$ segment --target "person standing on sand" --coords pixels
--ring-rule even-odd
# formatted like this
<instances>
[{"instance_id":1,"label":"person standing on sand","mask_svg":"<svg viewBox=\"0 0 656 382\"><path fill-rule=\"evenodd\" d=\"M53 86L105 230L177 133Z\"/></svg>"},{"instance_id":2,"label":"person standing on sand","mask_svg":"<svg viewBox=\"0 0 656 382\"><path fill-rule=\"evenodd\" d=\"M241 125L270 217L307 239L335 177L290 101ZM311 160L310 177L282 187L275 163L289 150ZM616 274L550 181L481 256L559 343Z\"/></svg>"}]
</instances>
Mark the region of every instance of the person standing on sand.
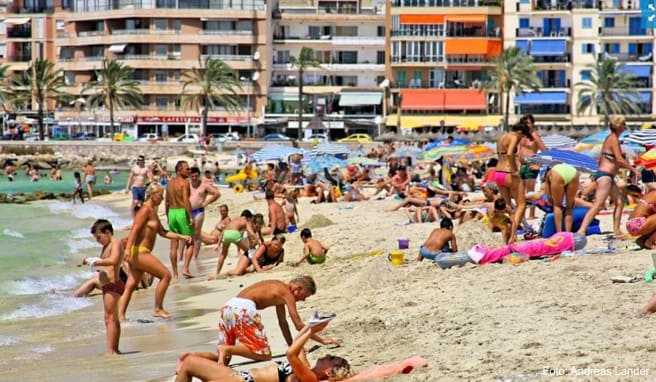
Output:
<instances>
[{"instance_id":1,"label":"person standing on sand","mask_svg":"<svg viewBox=\"0 0 656 382\"><path fill-rule=\"evenodd\" d=\"M151 184L147 191L146 200L141 208L137 212L125 246L125 259L129 264L129 274L124 293L119 302L119 318L125 321L125 314L133 292L141 281L144 272L149 273L160 280L155 290L155 306L153 316L164 318L172 317L163 307L163 302L166 292L171 280L171 274L166 268L152 253L157 235L164 237L170 240L192 242L191 236L181 235L165 230L159 219L157 210L164 197L164 189L155 184Z\"/></svg>"},{"instance_id":2,"label":"person standing on sand","mask_svg":"<svg viewBox=\"0 0 656 382\"><path fill-rule=\"evenodd\" d=\"M245 232L252 237L257 239L261 245L264 242L260 230L256 231L254 228L254 215L248 210L244 210L239 218L230 220L224 227L221 238L222 245L217 260L217 266L215 274L209 277L210 280L220 277L220 272L227 256L231 244L234 244L246 254L248 254L251 244L249 237L243 234Z\"/></svg>"},{"instance_id":3,"label":"person standing on sand","mask_svg":"<svg viewBox=\"0 0 656 382\"><path fill-rule=\"evenodd\" d=\"M96 169L92 161L88 161L83 168L83 172L85 176L85 181L87 188L88 195L88 199L91 199L93 196L93 189L95 185L96 181Z\"/></svg>"},{"instance_id":4,"label":"person standing on sand","mask_svg":"<svg viewBox=\"0 0 656 382\"><path fill-rule=\"evenodd\" d=\"M175 233L186 236L193 236L194 232L192 218L192 209L190 201L190 184L188 180L190 170L187 161L178 161L175 167L176 175L168 184L166 191L166 213L168 220L169 229ZM178 270L177 266L178 258L178 248L180 243L176 240L171 240L170 249L170 258L174 279L178 279ZM188 265L193 249L193 243L189 242L186 244L182 244L180 250L184 259L184 263ZM192 277L187 272L184 277Z\"/></svg>"},{"instance_id":5,"label":"person standing on sand","mask_svg":"<svg viewBox=\"0 0 656 382\"><path fill-rule=\"evenodd\" d=\"M266 361L272 358L270 347L259 312L269 307L275 307L280 328L287 344L291 345L293 341L287 320L285 306L289 311L289 315L296 329L300 331L305 326L297 311L296 302L303 301L316 293L316 284L310 276L303 276L294 279L287 283L277 280L267 280L258 282L244 289L235 297L227 301L220 310L218 323L219 335L217 350L218 354L217 361L219 365L228 365L233 355L240 356L258 361ZM325 339L314 334L311 338L324 345L339 343L334 339Z\"/></svg>"},{"instance_id":6,"label":"person standing on sand","mask_svg":"<svg viewBox=\"0 0 656 382\"><path fill-rule=\"evenodd\" d=\"M102 291L102 295L104 310L104 318L107 334L107 354L120 354L119 347L119 342L121 330L118 314L118 303L120 298L124 291L125 286L119 275L121 264L123 260L123 253L121 243L119 239L113 237L113 228L110 222L104 219L99 219L91 226L91 233L95 239L102 247L100 257L86 258L83 259L83 265L91 265L99 275L97 276L99 287Z\"/></svg>"},{"instance_id":7,"label":"person standing on sand","mask_svg":"<svg viewBox=\"0 0 656 382\"><path fill-rule=\"evenodd\" d=\"M539 134L535 128L535 120L532 114L527 114L520 119L520 123L525 123L528 127L531 138L525 137L520 138L518 155L519 153L520 168L519 173L521 181L524 182L524 189L528 192L534 192L536 183L540 170L540 165L535 163L531 164L526 162L527 158L532 157L541 151L546 151L546 148ZM529 216L531 219L535 218L535 206L531 206Z\"/></svg>"},{"instance_id":8,"label":"person standing on sand","mask_svg":"<svg viewBox=\"0 0 656 382\"><path fill-rule=\"evenodd\" d=\"M136 164L132 167L128 178L125 192L131 191L132 195L131 213L133 220L136 212L136 209L144 203L145 199L146 184L148 180L152 179L152 174L145 165L145 157L141 154L137 159Z\"/></svg>"},{"instance_id":9,"label":"person standing on sand","mask_svg":"<svg viewBox=\"0 0 656 382\"><path fill-rule=\"evenodd\" d=\"M274 235L283 234L287 232L287 221L285 213L280 205L275 200L275 192L271 189L267 189L265 192L265 197L268 207L269 227L265 228L262 233L265 235Z\"/></svg>"},{"instance_id":10,"label":"person standing on sand","mask_svg":"<svg viewBox=\"0 0 656 382\"><path fill-rule=\"evenodd\" d=\"M190 174L190 201L192 210L191 215L193 223L193 238L194 240L192 256L186 257L182 272L183 276L190 277L189 264L192 257L196 259L200 251L202 230L205 214L205 208L219 199L221 195L218 189L214 186L212 182L202 181L200 175L200 169L196 167L192 167Z\"/></svg>"}]
</instances>

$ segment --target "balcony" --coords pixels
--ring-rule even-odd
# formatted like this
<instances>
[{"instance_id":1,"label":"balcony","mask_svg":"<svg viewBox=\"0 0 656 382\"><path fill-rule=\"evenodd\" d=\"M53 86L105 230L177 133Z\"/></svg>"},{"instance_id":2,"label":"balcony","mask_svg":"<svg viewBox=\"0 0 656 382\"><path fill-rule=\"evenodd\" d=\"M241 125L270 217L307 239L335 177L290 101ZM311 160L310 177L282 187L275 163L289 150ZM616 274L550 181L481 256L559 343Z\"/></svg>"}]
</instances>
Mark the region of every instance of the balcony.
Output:
<instances>
[{"instance_id":1,"label":"balcony","mask_svg":"<svg viewBox=\"0 0 656 382\"><path fill-rule=\"evenodd\" d=\"M444 64L444 56L416 56L412 57L402 56L392 56L390 61L394 64L408 64L421 63L440 64Z\"/></svg>"},{"instance_id":2,"label":"balcony","mask_svg":"<svg viewBox=\"0 0 656 382\"><path fill-rule=\"evenodd\" d=\"M573 9L573 5L570 1L566 1L560 0L554 4L551 0L538 0L534 2L533 10L540 11L569 11Z\"/></svg>"},{"instance_id":3,"label":"balcony","mask_svg":"<svg viewBox=\"0 0 656 382\"><path fill-rule=\"evenodd\" d=\"M181 60L181 55L177 54L170 53L165 55L161 54L127 54L121 55L116 58L119 60Z\"/></svg>"},{"instance_id":4,"label":"balcony","mask_svg":"<svg viewBox=\"0 0 656 382\"><path fill-rule=\"evenodd\" d=\"M112 30L112 35L138 35L151 34L150 29L146 28L141 28L143 29L116 29Z\"/></svg>"},{"instance_id":5,"label":"balcony","mask_svg":"<svg viewBox=\"0 0 656 382\"><path fill-rule=\"evenodd\" d=\"M213 30L205 29L200 31L200 34L207 35L237 35L246 36L253 35L255 31L251 30Z\"/></svg>"},{"instance_id":6,"label":"balcony","mask_svg":"<svg viewBox=\"0 0 656 382\"><path fill-rule=\"evenodd\" d=\"M611 11L615 10L622 11L640 11L640 0L629 1L631 0L622 0L618 1L610 0L603 0L599 2L599 9L603 11Z\"/></svg>"},{"instance_id":7,"label":"balcony","mask_svg":"<svg viewBox=\"0 0 656 382\"><path fill-rule=\"evenodd\" d=\"M127 0L118 2L111 0L81 0L73 3L73 12L100 12L118 10L153 9L198 9L221 10L266 11L266 5L264 1L252 0L179 0Z\"/></svg>"},{"instance_id":8,"label":"balcony","mask_svg":"<svg viewBox=\"0 0 656 382\"><path fill-rule=\"evenodd\" d=\"M601 57L603 56L606 57L610 57L622 62L636 62L653 63L653 55L651 52L644 54L620 53L611 54L606 52L597 54Z\"/></svg>"},{"instance_id":9,"label":"balcony","mask_svg":"<svg viewBox=\"0 0 656 382\"><path fill-rule=\"evenodd\" d=\"M98 30L96 31L79 31L77 34L78 37L86 37L103 36L107 34L107 32L103 30ZM68 36L63 36L66 37L70 37Z\"/></svg>"},{"instance_id":10,"label":"balcony","mask_svg":"<svg viewBox=\"0 0 656 382\"><path fill-rule=\"evenodd\" d=\"M482 55L447 55L446 60L448 64L483 64L492 62L495 59Z\"/></svg>"},{"instance_id":11,"label":"balcony","mask_svg":"<svg viewBox=\"0 0 656 382\"><path fill-rule=\"evenodd\" d=\"M204 54L200 57L204 60L211 59L218 59L224 61L237 61L248 62L253 61L253 56L251 55L246 55L226 54Z\"/></svg>"},{"instance_id":12,"label":"balcony","mask_svg":"<svg viewBox=\"0 0 656 382\"><path fill-rule=\"evenodd\" d=\"M392 7L501 7L501 1L499 0L392 0Z\"/></svg>"},{"instance_id":13,"label":"balcony","mask_svg":"<svg viewBox=\"0 0 656 382\"><path fill-rule=\"evenodd\" d=\"M556 88L570 88L571 84L570 80L560 81L562 80L542 80L542 88L551 88L549 89Z\"/></svg>"},{"instance_id":14,"label":"balcony","mask_svg":"<svg viewBox=\"0 0 656 382\"><path fill-rule=\"evenodd\" d=\"M274 16L278 17L283 14L286 15L303 15L307 16L312 15L337 15L341 14L356 15L374 16L375 15L384 15L384 8L361 8L358 12L357 8L353 9L352 7L344 7L340 9L332 7L304 8L297 8L292 5L285 5L290 8L286 8L284 4L282 8L274 9Z\"/></svg>"},{"instance_id":15,"label":"balcony","mask_svg":"<svg viewBox=\"0 0 656 382\"><path fill-rule=\"evenodd\" d=\"M6 34L7 38L31 38L32 34L31 31L31 27L13 27L12 29L8 28Z\"/></svg>"},{"instance_id":16,"label":"balcony","mask_svg":"<svg viewBox=\"0 0 656 382\"><path fill-rule=\"evenodd\" d=\"M566 64L571 62L570 56L571 55L567 54L566 55L558 56L532 56L534 63L539 64Z\"/></svg>"},{"instance_id":17,"label":"balcony","mask_svg":"<svg viewBox=\"0 0 656 382\"><path fill-rule=\"evenodd\" d=\"M408 80L400 82L394 81L391 85L392 88L405 88L448 89L479 89L485 81L479 80L475 80L463 81L457 80L435 81Z\"/></svg>"},{"instance_id":18,"label":"balcony","mask_svg":"<svg viewBox=\"0 0 656 382\"><path fill-rule=\"evenodd\" d=\"M654 37L653 29L642 29L637 31L635 30L631 30L627 27L617 27L615 28L599 28L599 32L600 36L605 37L629 37L633 38L642 37Z\"/></svg>"},{"instance_id":19,"label":"balcony","mask_svg":"<svg viewBox=\"0 0 656 382\"><path fill-rule=\"evenodd\" d=\"M7 62L28 62L32 60L31 54L18 54L11 56L7 56L6 59Z\"/></svg>"},{"instance_id":20,"label":"balcony","mask_svg":"<svg viewBox=\"0 0 656 382\"><path fill-rule=\"evenodd\" d=\"M96 55L98 56L93 56L73 57L60 57L59 60L61 62L74 62L79 61L90 62L97 61L101 61L106 57L103 55Z\"/></svg>"},{"instance_id":21,"label":"balcony","mask_svg":"<svg viewBox=\"0 0 656 382\"><path fill-rule=\"evenodd\" d=\"M516 37L555 37L553 38L562 37L571 37L572 29L568 27L557 29L552 29L545 34L542 27L531 27L529 28L516 28Z\"/></svg>"},{"instance_id":22,"label":"balcony","mask_svg":"<svg viewBox=\"0 0 656 382\"><path fill-rule=\"evenodd\" d=\"M428 37L433 38L437 37L440 38L445 36L443 29L437 30L419 30L408 28L398 30L391 30L391 37Z\"/></svg>"}]
</instances>

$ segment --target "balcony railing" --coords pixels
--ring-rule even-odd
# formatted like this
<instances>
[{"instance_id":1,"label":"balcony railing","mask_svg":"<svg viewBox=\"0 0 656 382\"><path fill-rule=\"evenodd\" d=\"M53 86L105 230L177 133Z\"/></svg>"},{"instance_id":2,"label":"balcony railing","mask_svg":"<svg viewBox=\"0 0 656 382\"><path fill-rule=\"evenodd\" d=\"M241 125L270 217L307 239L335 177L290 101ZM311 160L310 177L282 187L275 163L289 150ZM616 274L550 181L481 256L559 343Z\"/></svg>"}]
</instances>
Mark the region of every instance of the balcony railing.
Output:
<instances>
[{"instance_id":1,"label":"balcony railing","mask_svg":"<svg viewBox=\"0 0 656 382\"><path fill-rule=\"evenodd\" d=\"M70 62L83 61L87 62L94 61L101 61L106 57L102 55L97 55L99 56L93 56L73 57L60 57L59 60L61 62Z\"/></svg>"},{"instance_id":2,"label":"balcony railing","mask_svg":"<svg viewBox=\"0 0 656 382\"><path fill-rule=\"evenodd\" d=\"M569 79L564 81L558 80L549 80L545 81L544 79L542 82L542 88L570 88L571 84L570 80Z\"/></svg>"},{"instance_id":3,"label":"balcony railing","mask_svg":"<svg viewBox=\"0 0 656 382\"><path fill-rule=\"evenodd\" d=\"M395 37L399 36L416 37L444 37L444 30L432 30L422 31L407 29L401 30L391 30L391 36Z\"/></svg>"},{"instance_id":4,"label":"balcony railing","mask_svg":"<svg viewBox=\"0 0 656 382\"><path fill-rule=\"evenodd\" d=\"M454 80L438 81L434 80L434 81L406 80L408 81L400 82L395 81L392 85L392 87L397 88L428 88L451 89L480 89L485 80L456 81Z\"/></svg>"},{"instance_id":5,"label":"balcony railing","mask_svg":"<svg viewBox=\"0 0 656 382\"><path fill-rule=\"evenodd\" d=\"M574 7L572 3L573 2L560 0L554 4L551 0L537 0L534 4L534 10L541 11L566 11L570 10Z\"/></svg>"},{"instance_id":6,"label":"balcony railing","mask_svg":"<svg viewBox=\"0 0 656 382\"><path fill-rule=\"evenodd\" d=\"M531 27L529 28L516 28L516 36L519 37L571 37L571 28L568 27L556 29L552 29L545 34L541 27Z\"/></svg>"},{"instance_id":7,"label":"balcony railing","mask_svg":"<svg viewBox=\"0 0 656 382\"><path fill-rule=\"evenodd\" d=\"M230 10L261 11L266 11L266 5L264 1L254 0L126 0L122 1L106 0L83 0L73 2L73 12L99 12L115 10L156 9L191 9Z\"/></svg>"},{"instance_id":8,"label":"balcony railing","mask_svg":"<svg viewBox=\"0 0 656 382\"><path fill-rule=\"evenodd\" d=\"M205 29L200 31L201 34L208 35L253 35L253 30L213 30Z\"/></svg>"},{"instance_id":9,"label":"balcony railing","mask_svg":"<svg viewBox=\"0 0 656 382\"><path fill-rule=\"evenodd\" d=\"M146 28L143 28L139 29L116 29L112 30L112 35L139 35L150 34L150 29Z\"/></svg>"},{"instance_id":10,"label":"balcony railing","mask_svg":"<svg viewBox=\"0 0 656 382\"><path fill-rule=\"evenodd\" d=\"M392 63L427 63L444 64L444 56L416 56L412 57L402 56L392 56L391 59Z\"/></svg>"},{"instance_id":11,"label":"balcony railing","mask_svg":"<svg viewBox=\"0 0 656 382\"><path fill-rule=\"evenodd\" d=\"M397 7L470 7L493 6L501 6L501 0L392 0L392 6Z\"/></svg>"},{"instance_id":12,"label":"balcony railing","mask_svg":"<svg viewBox=\"0 0 656 382\"><path fill-rule=\"evenodd\" d=\"M628 0L622 0L618 2L611 0L602 1L599 2L599 9L602 10L640 10L640 1L636 0L632 1Z\"/></svg>"},{"instance_id":13,"label":"balcony railing","mask_svg":"<svg viewBox=\"0 0 656 382\"><path fill-rule=\"evenodd\" d=\"M7 62L28 62L32 60L31 54L17 54L19 55L7 56L7 59L6 57Z\"/></svg>"},{"instance_id":14,"label":"balcony railing","mask_svg":"<svg viewBox=\"0 0 656 382\"><path fill-rule=\"evenodd\" d=\"M452 64L474 64L487 63L492 61L492 59L483 55L447 55L446 58L447 63Z\"/></svg>"},{"instance_id":15,"label":"balcony railing","mask_svg":"<svg viewBox=\"0 0 656 382\"><path fill-rule=\"evenodd\" d=\"M101 31L80 31L77 33L78 37L85 37L102 36L107 34L107 32L103 30L99 30Z\"/></svg>"},{"instance_id":16,"label":"balcony railing","mask_svg":"<svg viewBox=\"0 0 656 382\"><path fill-rule=\"evenodd\" d=\"M638 62L653 63L653 54L651 53L642 54L618 53L612 54L603 52L599 54L600 57L604 57L617 59L618 61L629 62Z\"/></svg>"},{"instance_id":17,"label":"balcony railing","mask_svg":"<svg viewBox=\"0 0 656 382\"><path fill-rule=\"evenodd\" d=\"M654 36L653 29L642 29L638 31L632 31L625 27L623 28L599 28L599 34L602 36L633 36L637 37L642 36Z\"/></svg>"},{"instance_id":18,"label":"balcony railing","mask_svg":"<svg viewBox=\"0 0 656 382\"><path fill-rule=\"evenodd\" d=\"M328 12L325 7L317 8L295 8L291 5L286 9L284 5L283 8L279 8L274 11L274 16L278 17L281 14L287 14L310 15L317 14L321 15L330 14L343 14L343 12L339 12L339 10ZM348 14L369 15L383 15L385 10L381 7L379 8L362 8L358 11L356 7L355 13L350 13Z\"/></svg>"},{"instance_id":19,"label":"balcony railing","mask_svg":"<svg viewBox=\"0 0 656 382\"><path fill-rule=\"evenodd\" d=\"M534 63L542 64L555 63L567 63L571 62L570 55L568 54L564 54L566 55L556 56L532 56Z\"/></svg>"},{"instance_id":20,"label":"balcony railing","mask_svg":"<svg viewBox=\"0 0 656 382\"><path fill-rule=\"evenodd\" d=\"M219 59L225 61L239 61L248 62L253 60L253 59L252 55L246 55L226 54L203 54L202 57L203 60L210 59Z\"/></svg>"},{"instance_id":21,"label":"balcony railing","mask_svg":"<svg viewBox=\"0 0 656 382\"><path fill-rule=\"evenodd\" d=\"M7 37L10 38L31 38L32 34L31 32L31 28L13 27L15 28L7 29Z\"/></svg>"}]
</instances>

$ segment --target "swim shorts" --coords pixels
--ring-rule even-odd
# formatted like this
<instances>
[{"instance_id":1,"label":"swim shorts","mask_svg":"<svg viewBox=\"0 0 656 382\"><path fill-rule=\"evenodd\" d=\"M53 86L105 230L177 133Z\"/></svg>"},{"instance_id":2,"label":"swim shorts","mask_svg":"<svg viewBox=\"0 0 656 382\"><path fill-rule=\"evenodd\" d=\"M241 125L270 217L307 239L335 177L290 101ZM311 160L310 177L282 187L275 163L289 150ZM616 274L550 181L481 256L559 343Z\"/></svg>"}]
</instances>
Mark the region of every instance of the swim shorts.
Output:
<instances>
[{"instance_id":1,"label":"swim shorts","mask_svg":"<svg viewBox=\"0 0 656 382\"><path fill-rule=\"evenodd\" d=\"M241 232L237 230L225 230L223 233L223 243L231 244L236 244L242 241L243 237Z\"/></svg>"},{"instance_id":2,"label":"swim shorts","mask_svg":"<svg viewBox=\"0 0 656 382\"><path fill-rule=\"evenodd\" d=\"M434 251L427 250L424 246L421 246L420 249L419 253L421 257L427 259L435 261L437 257L446 253L450 253L450 249L448 245L448 243L442 250Z\"/></svg>"},{"instance_id":3,"label":"swim shorts","mask_svg":"<svg viewBox=\"0 0 656 382\"><path fill-rule=\"evenodd\" d=\"M194 219L199 215L204 214L205 211L204 208L201 207L201 208L192 209L191 216L192 214L192 219Z\"/></svg>"},{"instance_id":4,"label":"swim shorts","mask_svg":"<svg viewBox=\"0 0 656 382\"><path fill-rule=\"evenodd\" d=\"M133 186L131 191L132 191L133 200L141 202L145 202L146 188L144 187L135 187Z\"/></svg>"},{"instance_id":5,"label":"swim shorts","mask_svg":"<svg viewBox=\"0 0 656 382\"><path fill-rule=\"evenodd\" d=\"M85 182L88 184L95 184L96 182L96 176L92 175L87 175L85 178Z\"/></svg>"},{"instance_id":6,"label":"swim shorts","mask_svg":"<svg viewBox=\"0 0 656 382\"><path fill-rule=\"evenodd\" d=\"M119 279L119 281L107 283L102 286L101 289L103 294L107 293L111 293L120 296L124 293L125 285L122 280L121 282Z\"/></svg>"},{"instance_id":7,"label":"swim shorts","mask_svg":"<svg viewBox=\"0 0 656 382\"><path fill-rule=\"evenodd\" d=\"M310 254L307 259L307 261L308 263L313 265L318 264L322 264L326 261L326 257L325 255L321 256L316 256L312 254Z\"/></svg>"},{"instance_id":8,"label":"swim shorts","mask_svg":"<svg viewBox=\"0 0 656 382\"><path fill-rule=\"evenodd\" d=\"M194 232L193 228L190 224L188 214L186 209L182 208L171 208L168 212L168 219L169 229L173 232L179 234L188 236L192 236Z\"/></svg>"},{"instance_id":9,"label":"swim shorts","mask_svg":"<svg viewBox=\"0 0 656 382\"><path fill-rule=\"evenodd\" d=\"M629 220L626 225L627 231L633 236L637 236L639 231L640 231L645 224L646 222L646 218L644 217L638 217Z\"/></svg>"},{"instance_id":10,"label":"swim shorts","mask_svg":"<svg viewBox=\"0 0 656 382\"><path fill-rule=\"evenodd\" d=\"M539 168L535 169L531 169L531 166L528 164L523 164L520 169L519 175L522 180L528 180L537 179L539 175Z\"/></svg>"},{"instance_id":11,"label":"swim shorts","mask_svg":"<svg viewBox=\"0 0 656 382\"><path fill-rule=\"evenodd\" d=\"M237 342L244 345L252 352L257 354L270 356L271 352L261 319L260 315L257 311L255 303L251 300L236 297L229 299L220 310L218 324L218 345L236 345Z\"/></svg>"}]
</instances>

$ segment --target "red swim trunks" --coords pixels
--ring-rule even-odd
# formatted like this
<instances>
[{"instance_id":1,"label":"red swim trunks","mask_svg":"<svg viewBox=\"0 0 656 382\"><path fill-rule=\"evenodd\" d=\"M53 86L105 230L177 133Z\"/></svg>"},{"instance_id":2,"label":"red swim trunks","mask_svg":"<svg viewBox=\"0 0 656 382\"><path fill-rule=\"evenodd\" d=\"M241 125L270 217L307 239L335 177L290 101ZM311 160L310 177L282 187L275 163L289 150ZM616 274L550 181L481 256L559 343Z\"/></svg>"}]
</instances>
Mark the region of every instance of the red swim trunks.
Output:
<instances>
[{"instance_id":1,"label":"red swim trunks","mask_svg":"<svg viewBox=\"0 0 656 382\"><path fill-rule=\"evenodd\" d=\"M121 281L115 281L117 282L112 282L104 284L101 289L103 294L108 293L116 294L117 295L121 296L123 293L125 288L125 284Z\"/></svg>"},{"instance_id":2,"label":"red swim trunks","mask_svg":"<svg viewBox=\"0 0 656 382\"><path fill-rule=\"evenodd\" d=\"M264 355L271 355L270 347L261 320L260 316L253 301L241 298L231 298L220 310L219 315L218 328L219 332L218 345L234 345L238 342L244 345L251 351L257 354Z\"/></svg>"}]
</instances>

